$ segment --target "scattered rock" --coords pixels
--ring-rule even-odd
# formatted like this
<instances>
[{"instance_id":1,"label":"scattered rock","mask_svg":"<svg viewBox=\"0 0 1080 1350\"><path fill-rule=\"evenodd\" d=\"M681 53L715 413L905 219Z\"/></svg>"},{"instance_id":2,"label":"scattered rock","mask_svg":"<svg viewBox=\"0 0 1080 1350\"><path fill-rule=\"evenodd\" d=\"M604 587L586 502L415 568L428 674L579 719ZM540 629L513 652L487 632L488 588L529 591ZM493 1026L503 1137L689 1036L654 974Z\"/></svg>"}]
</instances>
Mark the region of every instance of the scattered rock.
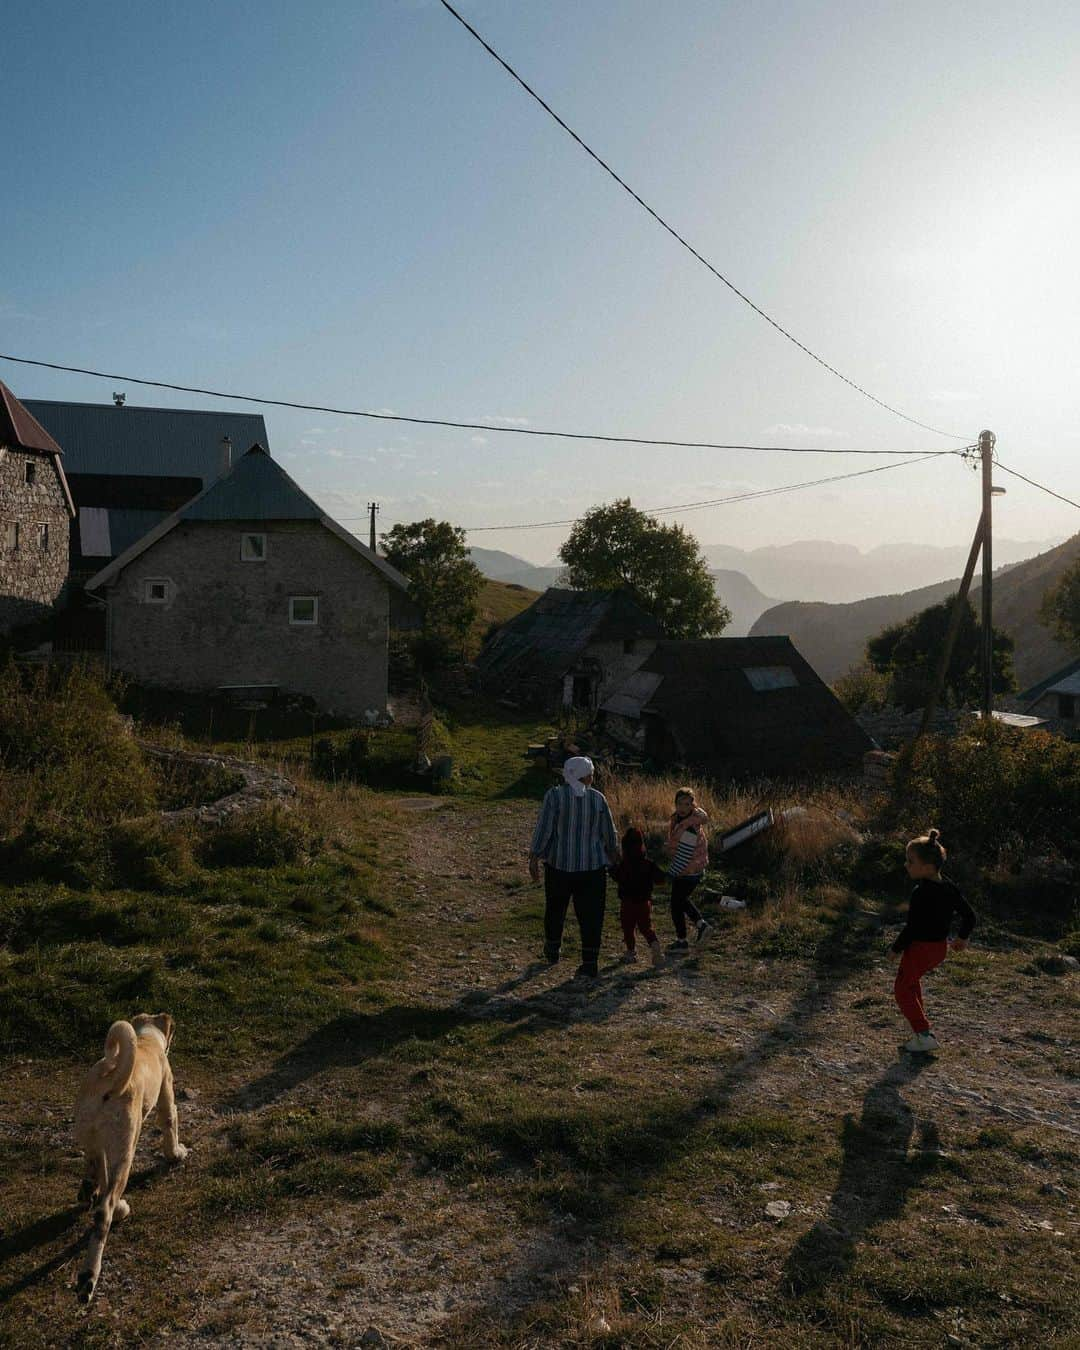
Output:
<instances>
[{"instance_id":1,"label":"scattered rock","mask_svg":"<svg viewBox=\"0 0 1080 1350\"><path fill-rule=\"evenodd\" d=\"M179 1100L192 1101L198 1098L199 1094L198 1089L185 1086L176 1090L175 1095Z\"/></svg>"},{"instance_id":2,"label":"scattered rock","mask_svg":"<svg viewBox=\"0 0 1080 1350\"><path fill-rule=\"evenodd\" d=\"M775 1221L780 1222L785 1220L790 1216L792 1207L789 1202L782 1200L768 1202L765 1207L765 1213L767 1217Z\"/></svg>"},{"instance_id":3,"label":"scattered rock","mask_svg":"<svg viewBox=\"0 0 1080 1350\"><path fill-rule=\"evenodd\" d=\"M1080 962L1074 957L1067 955L1055 954L1038 958L1035 963L1042 972L1052 975L1066 975L1080 970Z\"/></svg>"}]
</instances>

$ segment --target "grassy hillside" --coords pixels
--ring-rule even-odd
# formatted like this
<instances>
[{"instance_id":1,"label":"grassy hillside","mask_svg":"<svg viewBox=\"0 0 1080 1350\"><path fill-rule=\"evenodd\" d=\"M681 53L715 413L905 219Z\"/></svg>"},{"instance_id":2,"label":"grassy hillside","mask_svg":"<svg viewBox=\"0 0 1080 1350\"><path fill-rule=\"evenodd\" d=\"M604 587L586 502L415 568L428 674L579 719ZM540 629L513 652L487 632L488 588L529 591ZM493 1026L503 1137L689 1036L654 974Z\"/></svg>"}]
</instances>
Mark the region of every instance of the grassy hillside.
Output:
<instances>
[{"instance_id":1,"label":"grassy hillside","mask_svg":"<svg viewBox=\"0 0 1080 1350\"><path fill-rule=\"evenodd\" d=\"M1024 835L1002 835L1000 820L1031 820L1021 787L1037 792L1040 868L1056 828L1063 857L1076 856L1080 754L997 728L990 775L970 771L984 736L914 764L918 821L937 820L958 841L949 866L982 915L971 949L932 976L928 1000L946 1048L938 1058L902 1056L885 946L900 921L903 846L913 824L841 785L696 788L718 834L767 800L787 817L753 846L714 859L699 899L716 926L713 941L661 969L617 963L621 944L610 913L596 983L572 980L579 940L571 917L561 964L537 963L544 896L523 865L545 775L521 753L542 729L474 699L447 714L464 791L451 799L317 781L292 761L300 792L292 809L260 811L217 830L165 827L149 813L100 880L0 874L0 1345L28 1350L393 1345L461 1350L722 1350L727 1347L1075 1345L1080 1323L1074 1244L1078 1179L1076 981L1065 958L1080 951L1070 886L1017 876ZM115 832L140 786L138 741L82 677L19 691L11 672L0 707L0 756L20 790L0 799L0 842L27 831L69 850L91 823ZM147 1007L177 1015L172 1054L186 1163L164 1167L155 1122L147 1122L128 1192L133 1214L112 1229L96 1301L83 1311L71 1288L88 1219L74 1200L82 1168L71 1142L72 1101L110 1021ZM637 776L606 784L615 819L661 834L675 784ZM303 738L248 747L280 758ZM747 902L738 914L716 909L720 892ZM663 942L673 934L661 899L655 918ZM155 847L157 868L129 864Z\"/></svg>"},{"instance_id":2,"label":"grassy hillside","mask_svg":"<svg viewBox=\"0 0 1080 1350\"><path fill-rule=\"evenodd\" d=\"M901 621L956 592L959 578L900 594L880 596L843 605L791 601L769 609L755 622L750 635L788 635L824 679L834 680L863 658L866 642L885 627ZM995 625L1011 634L1016 644L1015 667L1021 689L1047 676L1069 659L1070 654L1038 620L1037 615L1044 593L1080 554L1080 534L1063 544L994 577ZM972 593L978 599L978 578Z\"/></svg>"},{"instance_id":3,"label":"grassy hillside","mask_svg":"<svg viewBox=\"0 0 1080 1350\"><path fill-rule=\"evenodd\" d=\"M539 596L538 592L516 584L487 579L479 597L478 615L472 627L469 640L470 656L478 652L491 625L504 623L529 606Z\"/></svg>"}]
</instances>

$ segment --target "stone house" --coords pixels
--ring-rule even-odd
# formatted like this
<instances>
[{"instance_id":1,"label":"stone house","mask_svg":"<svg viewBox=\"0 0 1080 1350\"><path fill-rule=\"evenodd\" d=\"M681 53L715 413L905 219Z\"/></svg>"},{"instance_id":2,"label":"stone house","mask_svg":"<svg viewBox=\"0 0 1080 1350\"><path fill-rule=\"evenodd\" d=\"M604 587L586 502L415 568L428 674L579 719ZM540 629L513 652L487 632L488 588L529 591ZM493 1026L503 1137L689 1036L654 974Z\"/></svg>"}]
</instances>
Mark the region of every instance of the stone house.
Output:
<instances>
[{"instance_id":1,"label":"stone house","mask_svg":"<svg viewBox=\"0 0 1080 1350\"><path fill-rule=\"evenodd\" d=\"M787 637L721 638L657 642L645 660L600 706L600 723L608 735L659 766L694 768L719 780L764 775L780 777L857 768L874 744Z\"/></svg>"},{"instance_id":2,"label":"stone house","mask_svg":"<svg viewBox=\"0 0 1080 1350\"><path fill-rule=\"evenodd\" d=\"M482 688L552 711L573 708L590 715L595 713L605 697L645 661L662 635L657 622L624 591L576 591L552 587L522 612L501 626L486 643L476 661Z\"/></svg>"},{"instance_id":3,"label":"stone house","mask_svg":"<svg viewBox=\"0 0 1080 1350\"><path fill-rule=\"evenodd\" d=\"M69 568L72 581L85 582L214 481L231 466L232 454L256 443L270 449L262 414L138 406L129 404L123 394L115 394L113 403L103 404L26 399L24 407L64 450L64 465L70 491L78 513L71 526Z\"/></svg>"},{"instance_id":4,"label":"stone house","mask_svg":"<svg viewBox=\"0 0 1080 1350\"><path fill-rule=\"evenodd\" d=\"M75 517L75 509L65 476L61 448L4 383L0 381L0 634L48 618L68 582L69 522Z\"/></svg>"},{"instance_id":5,"label":"stone house","mask_svg":"<svg viewBox=\"0 0 1080 1350\"><path fill-rule=\"evenodd\" d=\"M107 601L106 664L143 685L202 692L259 691L261 697L305 694L323 711L355 719L387 710L388 650L392 603L407 603L407 582L398 572L330 517L256 444L218 479L90 579L86 589Z\"/></svg>"}]
</instances>

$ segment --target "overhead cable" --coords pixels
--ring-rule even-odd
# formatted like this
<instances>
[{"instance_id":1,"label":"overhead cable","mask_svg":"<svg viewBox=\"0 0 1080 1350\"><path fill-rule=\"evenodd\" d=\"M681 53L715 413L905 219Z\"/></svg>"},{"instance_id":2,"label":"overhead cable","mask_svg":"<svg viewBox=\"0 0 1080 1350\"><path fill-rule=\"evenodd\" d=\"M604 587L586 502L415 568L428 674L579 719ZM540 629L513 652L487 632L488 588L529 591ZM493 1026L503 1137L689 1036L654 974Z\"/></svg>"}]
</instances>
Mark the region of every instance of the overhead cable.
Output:
<instances>
[{"instance_id":1,"label":"overhead cable","mask_svg":"<svg viewBox=\"0 0 1080 1350\"><path fill-rule=\"evenodd\" d=\"M1080 509L1080 502L1071 499L1005 465L1000 460L994 459L998 468L1064 503Z\"/></svg>"},{"instance_id":2,"label":"overhead cable","mask_svg":"<svg viewBox=\"0 0 1080 1350\"><path fill-rule=\"evenodd\" d=\"M900 462L852 472L712 499L656 508L643 509L645 514L653 516L676 514L750 500L774 496L830 484L925 462L940 457L940 453L930 453ZM466 533L549 528L571 526L577 523L577 518L536 522L519 522L504 525L464 526ZM959 450L946 454L961 454Z\"/></svg>"},{"instance_id":3,"label":"overhead cable","mask_svg":"<svg viewBox=\"0 0 1080 1350\"><path fill-rule=\"evenodd\" d=\"M489 54L610 177L669 234L715 277L751 309L810 358L844 383L880 407L910 423L935 434L955 439L967 439L957 433L949 432L922 422L881 399L836 368L799 339L751 299L701 253L633 188L565 121L447 0L439 0L443 6L480 44Z\"/></svg>"},{"instance_id":4,"label":"overhead cable","mask_svg":"<svg viewBox=\"0 0 1080 1350\"><path fill-rule=\"evenodd\" d=\"M844 454L906 456L912 454L911 450L878 450L837 447L751 445L614 435L463 421L348 408L242 394L74 366L0 353L0 360L125 383L231 400L341 416L455 429L517 435L662 447L809 454ZM947 455L953 453L950 449L932 453Z\"/></svg>"}]
</instances>

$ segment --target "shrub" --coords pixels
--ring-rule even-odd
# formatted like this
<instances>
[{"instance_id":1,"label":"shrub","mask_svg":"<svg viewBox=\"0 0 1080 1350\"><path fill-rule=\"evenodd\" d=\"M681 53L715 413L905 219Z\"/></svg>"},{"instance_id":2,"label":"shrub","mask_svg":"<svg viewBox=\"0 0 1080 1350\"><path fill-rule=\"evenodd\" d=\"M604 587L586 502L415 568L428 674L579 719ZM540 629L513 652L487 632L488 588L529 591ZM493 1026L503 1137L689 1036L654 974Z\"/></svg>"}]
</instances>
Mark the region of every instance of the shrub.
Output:
<instances>
[{"instance_id":1,"label":"shrub","mask_svg":"<svg viewBox=\"0 0 1080 1350\"><path fill-rule=\"evenodd\" d=\"M883 708L888 701L889 677L864 662L852 667L833 684L833 692L848 712L854 715L862 711L875 712Z\"/></svg>"},{"instance_id":2,"label":"shrub","mask_svg":"<svg viewBox=\"0 0 1080 1350\"><path fill-rule=\"evenodd\" d=\"M920 829L931 824L941 828L946 844L961 845L966 852L994 857L1007 845L1014 852L1020 842L1029 846L1049 842L1067 854L1080 844L1080 746L1040 731L1022 731L996 723L985 726L980 722L952 737L923 737L913 749L902 807L911 826Z\"/></svg>"},{"instance_id":3,"label":"shrub","mask_svg":"<svg viewBox=\"0 0 1080 1350\"><path fill-rule=\"evenodd\" d=\"M40 834L57 833L75 843L80 829L89 832L126 817L147 813L154 805L154 777L101 680L81 666L60 672L41 669L22 670L10 662L0 670L0 763L17 788L3 793L4 818L0 819L0 834L16 834L29 820ZM33 842L45 846L40 837Z\"/></svg>"},{"instance_id":4,"label":"shrub","mask_svg":"<svg viewBox=\"0 0 1080 1350\"><path fill-rule=\"evenodd\" d=\"M172 890L183 884L192 874L194 863L190 837L181 829L168 827L155 817L118 823L110 832L109 843L114 884L139 890Z\"/></svg>"},{"instance_id":5,"label":"shrub","mask_svg":"<svg viewBox=\"0 0 1080 1350\"><path fill-rule=\"evenodd\" d=\"M280 805L271 805L247 812L234 814L227 821L204 836L199 852L202 862L217 867L249 867L270 868L298 861L314 848L314 843L301 820Z\"/></svg>"},{"instance_id":6,"label":"shrub","mask_svg":"<svg viewBox=\"0 0 1080 1350\"><path fill-rule=\"evenodd\" d=\"M3 873L7 879L26 881L37 879L84 889L107 884L111 875L111 863L105 835L100 829L53 818L31 819L19 833L5 844L0 852Z\"/></svg>"}]
</instances>

